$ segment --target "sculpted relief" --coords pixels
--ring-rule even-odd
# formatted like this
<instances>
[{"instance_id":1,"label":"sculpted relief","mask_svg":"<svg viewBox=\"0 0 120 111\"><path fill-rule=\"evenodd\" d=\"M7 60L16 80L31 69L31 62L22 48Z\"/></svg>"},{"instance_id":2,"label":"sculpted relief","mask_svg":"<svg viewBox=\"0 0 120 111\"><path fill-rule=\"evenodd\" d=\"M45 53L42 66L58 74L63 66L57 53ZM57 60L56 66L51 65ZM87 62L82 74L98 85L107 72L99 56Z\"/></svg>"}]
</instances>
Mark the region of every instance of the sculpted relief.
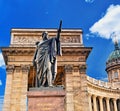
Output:
<instances>
[{"instance_id":1,"label":"sculpted relief","mask_svg":"<svg viewBox=\"0 0 120 111\"><path fill-rule=\"evenodd\" d=\"M24 34L25 33L21 34L17 34L13 35L11 43L11 46L31 46L29 45L35 46L36 41L38 41L42 40L41 35L43 34L38 33L40 34L28 34L30 33L26 34L28 33ZM82 43L81 40L82 36L81 38L81 35L72 35L70 34L66 36L65 35L61 35L61 40L60 38L61 43Z\"/></svg>"}]
</instances>

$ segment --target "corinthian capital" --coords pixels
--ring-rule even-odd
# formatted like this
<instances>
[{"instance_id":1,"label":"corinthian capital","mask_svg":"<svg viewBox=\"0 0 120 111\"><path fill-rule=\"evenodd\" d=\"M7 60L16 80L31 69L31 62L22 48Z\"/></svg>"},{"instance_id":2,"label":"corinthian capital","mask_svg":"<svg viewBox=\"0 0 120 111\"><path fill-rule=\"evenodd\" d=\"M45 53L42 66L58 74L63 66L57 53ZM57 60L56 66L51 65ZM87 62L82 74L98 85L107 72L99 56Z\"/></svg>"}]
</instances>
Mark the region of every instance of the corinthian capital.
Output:
<instances>
[{"instance_id":1,"label":"corinthian capital","mask_svg":"<svg viewBox=\"0 0 120 111\"><path fill-rule=\"evenodd\" d=\"M71 65L67 64L66 66L65 64L65 73L72 73L73 71L73 65Z\"/></svg>"},{"instance_id":2,"label":"corinthian capital","mask_svg":"<svg viewBox=\"0 0 120 111\"><path fill-rule=\"evenodd\" d=\"M12 74L14 70L14 65L8 65L6 66L7 74Z\"/></svg>"},{"instance_id":3,"label":"corinthian capital","mask_svg":"<svg viewBox=\"0 0 120 111\"><path fill-rule=\"evenodd\" d=\"M28 73L30 69L30 65L21 65L22 71L24 73Z\"/></svg>"}]
</instances>

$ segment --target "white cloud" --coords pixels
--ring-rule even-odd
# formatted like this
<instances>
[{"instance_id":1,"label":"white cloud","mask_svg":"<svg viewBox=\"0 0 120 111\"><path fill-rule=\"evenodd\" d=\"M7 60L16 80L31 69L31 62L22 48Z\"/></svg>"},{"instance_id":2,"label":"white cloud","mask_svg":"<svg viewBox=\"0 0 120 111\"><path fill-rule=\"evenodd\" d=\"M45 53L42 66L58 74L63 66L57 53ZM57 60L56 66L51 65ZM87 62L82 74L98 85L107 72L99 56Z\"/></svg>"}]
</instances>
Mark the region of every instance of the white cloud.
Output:
<instances>
[{"instance_id":1,"label":"white cloud","mask_svg":"<svg viewBox=\"0 0 120 111\"><path fill-rule=\"evenodd\" d=\"M85 2L89 3L93 3L95 1L93 0L85 0Z\"/></svg>"},{"instance_id":2,"label":"white cloud","mask_svg":"<svg viewBox=\"0 0 120 111\"><path fill-rule=\"evenodd\" d=\"M5 66L4 60L1 52L0 55L0 67L4 68Z\"/></svg>"},{"instance_id":3,"label":"white cloud","mask_svg":"<svg viewBox=\"0 0 120 111\"><path fill-rule=\"evenodd\" d=\"M2 81L0 79L0 87L2 85Z\"/></svg>"},{"instance_id":4,"label":"white cloud","mask_svg":"<svg viewBox=\"0 0 120 111\"><path fill-rule=\"evenodd\" d=\"M99 20L89 29L92 34L95 34L103 38L108 39L112 39L113 42L115 39L116 39L120 41L120 5L110 5L106 12L106 14Z\"/></svg>"}]
</instances>

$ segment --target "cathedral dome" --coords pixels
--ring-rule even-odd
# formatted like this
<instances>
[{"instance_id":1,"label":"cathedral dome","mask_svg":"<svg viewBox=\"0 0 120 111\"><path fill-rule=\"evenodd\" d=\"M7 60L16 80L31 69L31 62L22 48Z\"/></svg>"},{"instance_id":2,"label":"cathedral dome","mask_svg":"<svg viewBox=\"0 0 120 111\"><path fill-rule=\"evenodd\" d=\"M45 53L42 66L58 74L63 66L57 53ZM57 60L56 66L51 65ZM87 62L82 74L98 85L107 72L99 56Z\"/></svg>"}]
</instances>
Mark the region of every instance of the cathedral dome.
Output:
<instances>
[{"instance_id":1,"label":"cathedral dome","mask_svg":"<svg viewBox=\"0 0 120 111\"><path fill-rule=\"evenodd\" d=\"M113 52L112 50L112 52L109 56L107 62L109 62L120 59L120 47L118 46L118 42L115 42L115 48Z\"/></svg>"},{"instance_id":2,"label":"cathedral dome","mask_svg":"<svg viewBox=\"0 0 120 111\"><path fill-rule=\"evenodd\" d=\"M109 83L110 82L120 82L120 48L117 41L116 43L115 41L115 46L114 44L115 48L113 52L112 50L112 52L108 58L107 62L106 63L106 69L108 76Z\"/></svg>"}]
</instances>

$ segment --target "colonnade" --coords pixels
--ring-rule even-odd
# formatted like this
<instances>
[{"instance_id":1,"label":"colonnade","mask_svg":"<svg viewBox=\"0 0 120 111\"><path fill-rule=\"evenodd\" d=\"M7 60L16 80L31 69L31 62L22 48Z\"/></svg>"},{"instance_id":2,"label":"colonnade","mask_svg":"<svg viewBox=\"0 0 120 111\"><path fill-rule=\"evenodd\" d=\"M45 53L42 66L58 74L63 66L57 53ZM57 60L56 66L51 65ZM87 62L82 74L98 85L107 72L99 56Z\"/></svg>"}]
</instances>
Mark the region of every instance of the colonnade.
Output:
<instances>
[{"instance_id":1,"label":"colonnade","mask_svg":"<svg viewBox=\"0 0 120 111\"><path fill-rule=\"evenodd\" d=\"M120 98L111 98L94 95L90 94L88 95L89 101L89 108L90 110L88 111L120 111Z\"/></svg>"}]
</instances>

